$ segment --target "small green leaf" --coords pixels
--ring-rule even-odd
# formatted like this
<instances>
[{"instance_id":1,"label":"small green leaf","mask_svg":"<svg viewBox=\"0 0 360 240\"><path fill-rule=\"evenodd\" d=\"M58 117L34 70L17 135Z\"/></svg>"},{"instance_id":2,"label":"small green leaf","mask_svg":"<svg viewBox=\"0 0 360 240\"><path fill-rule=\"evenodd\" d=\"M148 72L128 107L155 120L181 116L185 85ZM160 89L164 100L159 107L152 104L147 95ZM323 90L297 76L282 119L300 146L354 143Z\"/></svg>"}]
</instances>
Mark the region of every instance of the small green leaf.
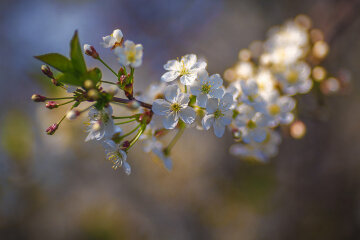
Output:
<instances>
[{"instance_id":1,"label":"small green leaf","mask_svg":"<svg viewBox=\"0 0 360 240\"><path fill-rule=\"evenodd\" d=\"M61 75L60 75L58 79L58 81L62 83L71 85L76 86L82 86L84 79L83 77L80 77L75 74L71 73L65 73Z\"/></svg>"},{"instance_id":2,"label":"small green leaf","mask_svg":"<svg viewBox=\"0 0 360 240\"><path fill-rule=\"evenodd\" d=\"M71 61L73 65L75 72L81 75L85 73L86 73L87 70L83 55L80 44L77 31L75 31L75 33L71 41L70 46L70 55Z\"/></svg>"},{"instance_id":3,"label":"small green leaf","mask_svg":"<svg viewBox=\"0 0 360 240\"><path fill-rule=\"evenodd\" d=\"M48 54L41 55L39 56L35 56L35 58L53 67L61 72L70 72L73 70L71 61L69 59L62 55L57 53L50 53Z\"/></svg>"},{"instance_id":4,"label":"small green leaf","mask_svg":"<svg viewBox=\"0 0 360 240\"><path fill-rule=\"evenodd\" d=\"M85 79L89 79L93 81L94 84L96 84L100 81L102 77L102 73L100 69L98 68L94 68L90 70L85 74Z\"/></svg>"}]
</instances>

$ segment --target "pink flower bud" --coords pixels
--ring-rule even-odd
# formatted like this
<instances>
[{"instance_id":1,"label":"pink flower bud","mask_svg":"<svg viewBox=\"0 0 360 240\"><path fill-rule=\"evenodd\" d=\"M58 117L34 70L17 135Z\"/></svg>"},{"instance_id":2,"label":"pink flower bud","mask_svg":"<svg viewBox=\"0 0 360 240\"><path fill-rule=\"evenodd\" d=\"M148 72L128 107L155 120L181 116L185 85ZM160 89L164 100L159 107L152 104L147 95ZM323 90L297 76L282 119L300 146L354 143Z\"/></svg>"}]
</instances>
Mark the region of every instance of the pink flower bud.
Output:
<instances>
[{"instance_id":1,"label":"pink flower bud","mask_svg":"<svg viewBox=\"0 0 360 240\"><path fill-rule=\"evenodd\" d=\"M59 106L56 102L52 101L50 101L46 103L46 108L51 109L57 108Z\"/></svg>"},{"instance_id":2,"label":"pink flower bud","mask_svg":"<svg viewBox=\"0 0 360 240\"><path fill-rule=\"evenodd\" d=\"M54 124L50 126L50 127L46 129L46 133L49 135L53 135L56 131L58 129L58 125L59 124L55 123Z\"/></svg>"},{"instance_id":3,"label":"pink flower bud","mask_svg":"<svg viewBox=\"0 0 360 240\"><path fill-rule=\"evenodd\" d=\"M84 46L84 50L85 54L86 54L94 58L95 59L96 59L100 56L99 55L93 46L89 45L90 44L85 44Z\"/></svg>"},{"instance_id":4,"label":"pink flower bud","mask_svg":"<svg viewBox=\"0 0 360 240\"><path fill-rule=\"evenodd\" d=\"M66 116L68 118L66 119L72 120L76 119L80 114L80 111L76 110L72 110L68 112Z\"/></svg>"},{"instance_id":5,"label":"pink flower bud","mask_svg":"<svg viewBox=\"0 0 360 240\"><path fill-rule=\"evenodd\" d=\"M53 74L49 67L50 66L44 65L41 66L41 71L48 77L52 79L53 78L54 78Z\"/></svg>"},{"instance_id":6,"label":"pink flower bud","mask_svg":"<svg viewBox=\"0 0 360 240\"><path fill-rule=\"evenodd\" d=\"M122 145L123 148L128 148L130 146L130 142L128 141L124 141Z\"/></svg>"},{"instance_id":7,"label":"pink flower bud","mask_svg":"<svg viewBox=\"0 0 360 240\"><path fill-rule=\"evenodd\" d=\"M46 99L47 98L38 94L33 94L31 98L34 102L44 102Z\"/></svg>"}]
</instances>

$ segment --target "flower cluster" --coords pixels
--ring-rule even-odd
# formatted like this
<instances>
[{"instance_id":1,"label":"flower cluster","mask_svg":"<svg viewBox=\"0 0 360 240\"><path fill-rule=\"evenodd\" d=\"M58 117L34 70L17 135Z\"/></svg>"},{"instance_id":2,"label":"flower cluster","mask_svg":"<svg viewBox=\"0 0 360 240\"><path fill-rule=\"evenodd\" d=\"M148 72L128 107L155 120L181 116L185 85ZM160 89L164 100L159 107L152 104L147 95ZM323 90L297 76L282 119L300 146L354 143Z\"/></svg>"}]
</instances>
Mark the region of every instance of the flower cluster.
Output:
<instances>
[{"instance_id":1,"label":"flower cluster","mask_svg":"<svg viewBox=\"0 0 360 240\"><path fill-rule=\"evenodd\" d=\"M106 158L112 163L114 169L121 168L129 175L132 171L127 159L128 152L138 141L142 142L145 153L152 153L160 159L168 170L172 169L171 150L187 128L194 128L200 130L208 130L212 128L215 136L221 138L228 128L236 142L230 149L231 154L265 161L276 155L281 139L278 126L292 124L291 134L298 139L305 134L305 125L299 120L294 112L296 105L295 95L308 93L313 87L321 90L323 82L338 81L333 77L327 78L326 70L319 65L326 55L329 47L323 39L321 31L311 28L309 19L302 15L295 19L271 30L266 41L253 43L249 49L241 50L239 54L240 61L233 67L225 71L224 78L230 82L226 87L220 74L209 74L206 68L208 64L194 54L188 54L178 59L168 61L164 66L164 72L159 83L150 84L148 90L139 94L134 94L134 71L142 65L143 49L142 45L125 39L122 31L117 29L107 36L103 37L102 46L113 51L117 58L120 66L118 71L113 70L101 57L94 47L88 44L83 45L85 54L99 61L114 74L116 81L105 81L99 68L87 69L78 37L76 32L70 44L70 58L54 53L41 55L36 58L47 64L40 68L55 86L66 89L70 96L55 98L34 94L31 99L36 102L44 102L48 110L71 104L71 106L60 121L51 125L46 131L50 135L55 133L64 119L74 120L86 112L88 117L86 141L98 141L105 149ZM113 109L115 105L125 107L130 114L114 114ZM163 136L176 132L166 145L163 140ZM117 97L119 89L125 94L126 98ZM133 125L130 131L126 131L127 127L118 126ZM104 88L103 84L109 84L114 88ZM56 70L54 74L49 66ZM62 103L56 101L68 100Z\"/></svg>"},{"instance_id":2,"label":"flower cluster","mask_svg":"<svg viewBox=\"0 0 360 240\"><path fill-rule=\"evenodd\" d=\"M230 82L228 89L233 95L236 102L232 124L230 125L234 138L238 143L231 146L230 151L233 155L264 161L276 155L278 147L281 141L281 137L277 132L280 125L290 126L290 133L295 139L304 136L306 129L305 125L299 120L293 121L298 118L295 113L296 103L295 96L299 94L305 94L313 90L318 94L326 94L325 88L329 85L329 81L336 81L340 87L340 81L333 77L328 77L325 68L319 65L326 56L329 50L329 46L324 40L323 34L320 30L311 28L311 21L306 15L299 15L293 20L288 21L283 25L272 28L269 32L268 37L264 42L256 41L252 43L248 49L244 49L239 52L239 61L232 67L226 70L224 74L225 79Z\"/></svg>"}]
</instances>

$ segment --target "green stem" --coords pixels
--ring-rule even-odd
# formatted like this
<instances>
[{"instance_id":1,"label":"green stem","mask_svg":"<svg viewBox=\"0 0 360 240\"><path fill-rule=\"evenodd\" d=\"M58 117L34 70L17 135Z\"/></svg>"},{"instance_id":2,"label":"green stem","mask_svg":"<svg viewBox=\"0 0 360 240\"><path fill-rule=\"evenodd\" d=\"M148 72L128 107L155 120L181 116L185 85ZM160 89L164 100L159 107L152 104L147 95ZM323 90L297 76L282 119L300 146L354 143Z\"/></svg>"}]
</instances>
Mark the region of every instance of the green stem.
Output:
<instances>
[{"instance_id":1,"label":"green stem","mask_svg":"<svg viewBox=\"0 0 360 240\"><path fill-rule=\"evenodd\" d=\"M118 85L116 83L108 81L105 81L101 80L100 82L114 85Z\"/></svg>"},{"instance_id":2,"label":"green stem","mask_svg":"<svg viewBox=\"0 0 360 240\"><path fill-rule=\"evenodd\" d=\"M179 129L179 130L169 144L164 150L165 153L168 154L169 154L171 150L180 138L182 135L186 127L184 123L181 123Z\"/></svg>"},{"instance_id":3,"label":"green stem","mask_svg":"<svg viewBox=\"0 0 360 240\"><path fill-rule=\"evenodd\" d=\"M118 74L109 66L99 57L96 59L98 60L106 67L118 78Z\"/></svg>"},{"instance_id":4,"label":"green stem","mask_svg":"<svg viewBox=\"0 0 360 240\"><path fill-rule=\"evenodd\" d=\"M72 99L75 97L66 97L52 98L48 98L47 96L46 100L59 100L68 99Z\"/></svg>"},{"instance_id":5,"label":"green stem","mask_svg":"<svg viewBox=\"0 0 360 240\"><path fill-rule=\"evenodd\" d=\"M145 130L147 125L146 124L142 124L141 127L135 137L130 141L130 145L129 146L126 150L127 151L134 145Z\"/></svg>"},{"instance_id":6,"label":"green stem","mask_svg":"<svg viewBox=\"0 0 360 240\"><path fill-rule=\"evenodd\" d=\"M58 106L62 106L73 102L76 100L72 100L58 105Z\"/></svg>"},{"instance_id":7,"label":"green stem","mask_svg":"<svg viewBox=\"0 0 360 240\"><path fill-rule=\"evenodd\" d=\"M137 115L128 116L120 117L112 116L113 119L124 119L135 118L139 115L135 114Z\"/></svg>"},{"instance_id":8,"label":"green stem","mask_svg":"<svg viewBox=\"0 0 360 240\"><path fill-rule=\"evenodd\" d=\"M124 122L115 123L115 125L119 125L129 123L136 121L136 119L132 119Z\"/></svg>"},{"instance_id":9,"label":"green stem","mask_svg":"<svg viewBox=\"0 0 360 240\"><path fill-rule=\"evenodd\" d=\"M187 93L187 86L185 84L184 87L185 93Z\"/></svg>"},{"instance_id":10,"label":"green stem","mask_svg":"<svg viewBox=\"0 0 360 240\"><path fill-rule=\"evenodd\" d=\"M138 125L132 130L128 133L124 135L120 136L123 138L124 138L130 135L136 131L141 125L140 123L139 125Z\"/></svg>"}]
</instances>

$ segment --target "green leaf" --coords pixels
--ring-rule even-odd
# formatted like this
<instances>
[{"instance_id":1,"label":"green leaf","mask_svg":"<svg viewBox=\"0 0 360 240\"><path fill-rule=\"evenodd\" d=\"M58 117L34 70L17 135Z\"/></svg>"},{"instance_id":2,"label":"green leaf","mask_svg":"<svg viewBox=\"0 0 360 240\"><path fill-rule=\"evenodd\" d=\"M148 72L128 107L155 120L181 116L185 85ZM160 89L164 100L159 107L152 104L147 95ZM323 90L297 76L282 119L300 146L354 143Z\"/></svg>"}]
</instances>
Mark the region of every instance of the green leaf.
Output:
<instances>
[{"instance_id":1,"label":"green leaf","mask_svg":"<svg viewBox=\"0 0 360 240\"><path fill-rule=\"evenodd\" d=\"M82 86L83 82L84 82L84 78L77 75L73 73L63 73L58 79L58 81L62 83L71 85L76 86Z\"/></svg>"},{"instance_id":2,"label":"green leaf","mask_svg":"<svg viewBox=\"0 0 360 240\"><path fill-rule=\"evenodd\" d=\"M85 73L86 73L87 70L83 55L80 44L77 31L75 31L75 33L71 41L70 46L70 55L71 61L73 65L75 72L81 75Z\"/></svg>"},{"instance_id":3,"label":"green leaf","mask_svg":"<svg viewBox=\"0 0 360 240\"><path fill-rule=\"evenodd\" d=\"M99 68L94 68L90 70L85 74L85 79L89 79L93 81L94 84L96 84L100 81L102 77L102 73Z\"/></svg>"},{"instance_id":4,"label":"green leaf","mask_svg":"<svg viewBox=\"0 0 360 240\"><path fill-rule=\"evenodd\" d=\"M51 53L42 55L39 56L35 56L35 58L47 64L60 71L61 72L70 72L73 70L71 61L69 59L62 55L57 53Z\"/></svg>"}]
</instances>

